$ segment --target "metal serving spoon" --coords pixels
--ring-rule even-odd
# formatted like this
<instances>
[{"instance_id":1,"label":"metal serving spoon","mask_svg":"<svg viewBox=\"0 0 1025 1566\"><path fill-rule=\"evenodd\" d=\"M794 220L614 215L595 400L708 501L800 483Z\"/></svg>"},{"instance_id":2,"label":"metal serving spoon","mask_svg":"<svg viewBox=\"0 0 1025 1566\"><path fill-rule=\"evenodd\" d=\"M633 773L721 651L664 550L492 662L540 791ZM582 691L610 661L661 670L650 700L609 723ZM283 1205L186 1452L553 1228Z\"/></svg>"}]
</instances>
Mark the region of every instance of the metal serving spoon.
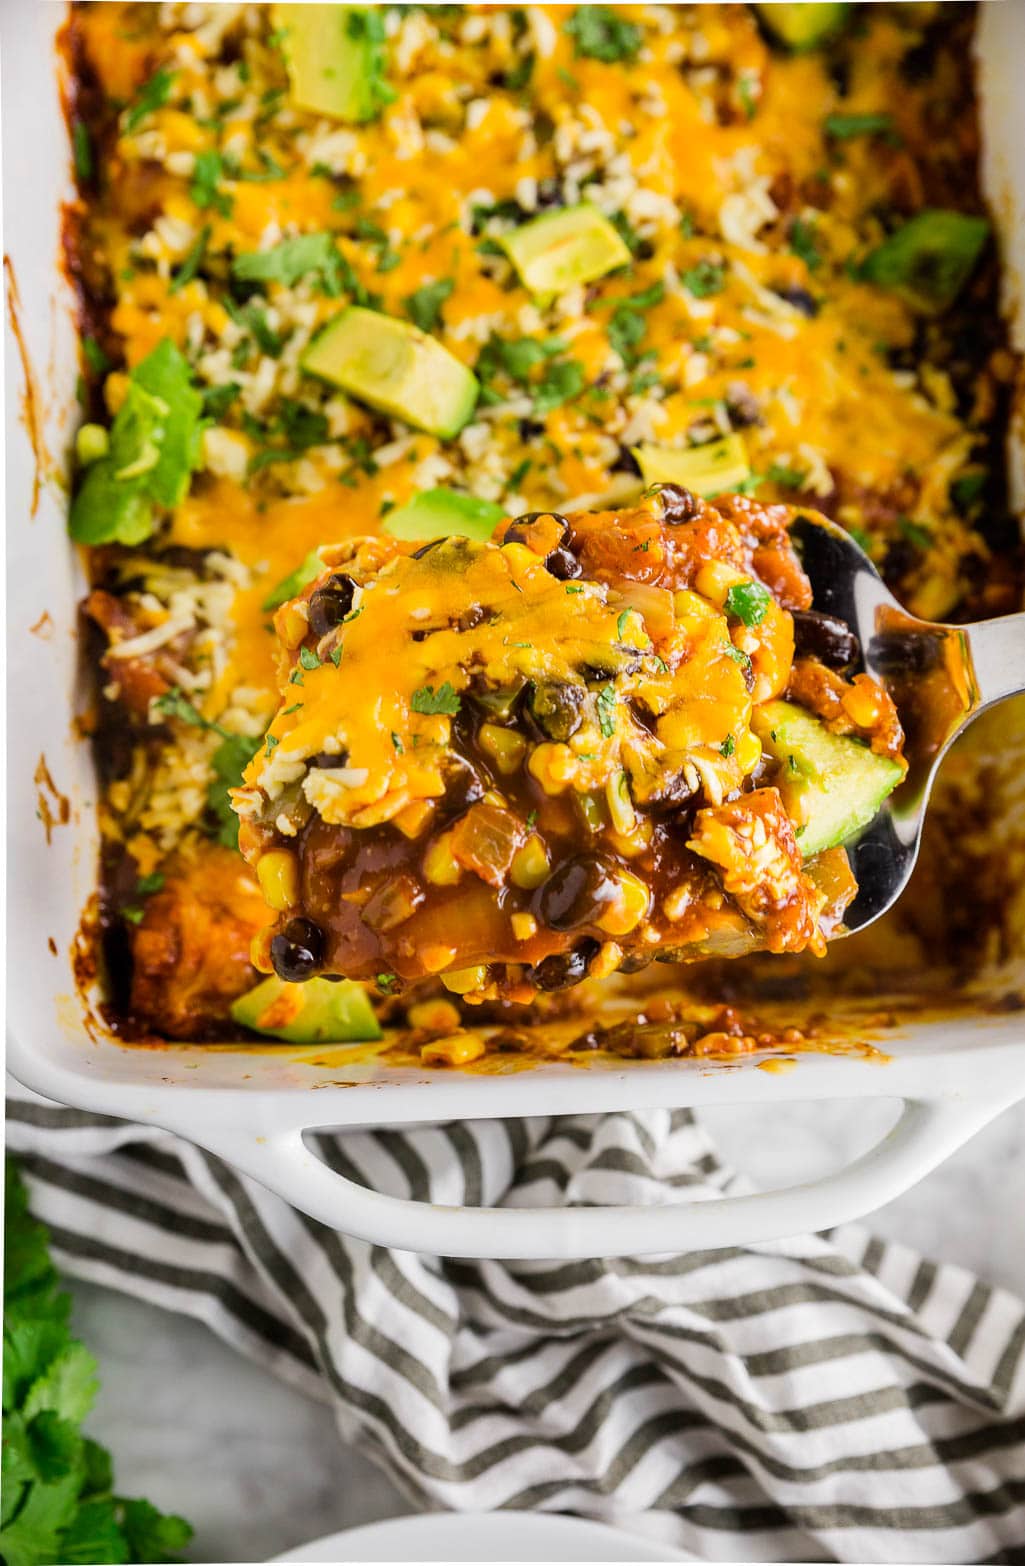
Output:
<instances>
[{"instance_id":1,"label":"metal serving spoon","mask_svg":"<svg viewBox=\"0 0 1025 1566\"><path fill-rule=\"evenodd\" d=\"M908 614L888 591L868 556L838 524L802 516L796 520L790 532L812 586L814 610L843 620L858 637L862 648L859 668L881 682L895 701L907 738L908 775L860 838L846 846L859 890L844 919L851 933L874 921L894 903L906 887L919 852L925 814L938 766L951 745L978 713L1006 697L1025 692L1025 612L964 626L951 626L920 620Z\"/></svg>"}]
</instances>

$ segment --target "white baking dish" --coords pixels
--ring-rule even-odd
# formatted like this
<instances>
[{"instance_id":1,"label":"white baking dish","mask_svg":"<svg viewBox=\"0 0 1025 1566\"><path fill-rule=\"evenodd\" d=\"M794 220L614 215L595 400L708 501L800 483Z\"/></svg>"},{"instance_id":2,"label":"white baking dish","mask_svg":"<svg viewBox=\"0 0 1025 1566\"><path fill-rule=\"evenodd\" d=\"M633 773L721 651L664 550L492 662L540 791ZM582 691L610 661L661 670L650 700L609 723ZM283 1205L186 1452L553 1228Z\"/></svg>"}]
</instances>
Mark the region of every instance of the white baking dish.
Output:
<instances>
[{"instance_id":1,"label":"white baking dish","mask_svg":"<svg viewBox=\"0 0 1025 1566\"><path fill-rule=\"evenodd\" d=\"M617 1062L588 1069L555 1064L501 1077L351 1063L340 1046L315 1065L288 1051L126 1048L92 1024L74 983L70 958L80 913L93 888L96 856L95 788L88 746L72 735L71 714L77 695L76 608L82 586L65 534L65 494L55 477L45 482L33 517L33 448L19 415L25 392L23 366L9 326L6 355L9 630L9 1064L17 1080L56 1102L160 1125L220 1154L325 1223L381 1243L442 1254L501 1257L617 1255L742 1243L826 1227L858 1216L905 1190L1005 1107L1025 1095L1025 1024L1019 1016L985 1013L955 1022L913 1023L886 1036L890 1062L810 1054L780 1075L743 1064ZM365 1190L332 1173L303 1143L305 1129L732 1102L763 1103L768 1115L779 1100L843 1098L852 1102L878 1095L905 1100L899 1123L882 1142L839 1174L788 1190L702 1203L633 1209L485 1210L427 1207ZM59 263L60 201L68 195L68 151L59 100L54 37L65 13L56 0L5 0L3 15L3 117L6 239L20 296L20 316L47 446L56 454L65 447L75 418L76 347ZM1025 275L1025 104L1014 83L1014 63L1025 57L1025 6L984 4L979 44L987 143L986 177L1013 278ZM37 814L41 756L72 813L48 838Z\"/></svg>"}]
</instances>

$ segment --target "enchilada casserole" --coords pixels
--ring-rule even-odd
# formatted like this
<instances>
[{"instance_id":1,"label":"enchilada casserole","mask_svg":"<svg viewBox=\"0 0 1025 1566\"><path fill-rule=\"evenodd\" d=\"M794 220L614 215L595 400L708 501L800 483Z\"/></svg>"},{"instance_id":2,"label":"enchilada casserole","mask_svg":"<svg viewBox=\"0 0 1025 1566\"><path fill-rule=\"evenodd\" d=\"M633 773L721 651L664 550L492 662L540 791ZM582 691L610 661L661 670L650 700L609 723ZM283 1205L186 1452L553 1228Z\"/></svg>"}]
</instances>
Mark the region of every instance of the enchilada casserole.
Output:
<instances>
[{"instance_id":1,"label":"enchilada casserole","mask_svg":"<svg viewBox=\"0 0 1025 1566\"><path fill-rule=\"evenodd\" d=\"M462 1061L553 1020L563 1039L635 1052L646 1026L656 1053L767 1042L702 965L679 970L676 1004L639 1002L634 1030L593 1026L599 985L648 985L647 960L822 949L855 891L842 845L902 776L900 726L888 697L864 677L845 628L816 614L786 528L793 516L823 512L853 533L913 613L952 620L998 615L1020 604L1022 559L1004 488L1003 433L1018 367L997 314L997 256L978 189L968 5L473 7L75 3L66 31L78 199L67 215L67 259L81 296L83 359L71 533L87 557L93 736L103 783L99 928L113 1023L135 1038L369 1038L404 1025L425 1060ZM822 768L848 769L850 811L824 824L810 804Z\"/></svg>"}]
</instances>

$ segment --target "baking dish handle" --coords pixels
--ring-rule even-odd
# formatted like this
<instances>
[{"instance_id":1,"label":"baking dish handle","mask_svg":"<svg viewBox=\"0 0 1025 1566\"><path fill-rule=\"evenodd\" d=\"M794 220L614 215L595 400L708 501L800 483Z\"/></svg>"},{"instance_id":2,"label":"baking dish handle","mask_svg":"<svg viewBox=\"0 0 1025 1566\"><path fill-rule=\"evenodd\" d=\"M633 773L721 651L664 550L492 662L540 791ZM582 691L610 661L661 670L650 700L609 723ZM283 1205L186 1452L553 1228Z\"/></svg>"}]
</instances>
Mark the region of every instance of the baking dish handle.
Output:
<instances>
[{"instance_id":1,"label":"baking dish handle","mask_svg":"<svg viewBox=\"0 0 1025 1566\"><path fill-rule=\"evenodd\" d=\"M313 1218L333 1228L380 1245L436 1255L486 1259L582 1259L699 1250L751 1244L826 1229L858 1218L889 1202L922 1178L1018 1097L1004 1086L1002 1092L936 1100L905 1099L899 1121L875 1146L840 1170L818 1179L779 1190L669 1204L626 1207L479 1208L431 1204L376 1192L331 1170L304 1142L304 1130L321 1129L294 1126L262 1137L222 1132L205 1145Z\"/></svg>"}]
</instances>

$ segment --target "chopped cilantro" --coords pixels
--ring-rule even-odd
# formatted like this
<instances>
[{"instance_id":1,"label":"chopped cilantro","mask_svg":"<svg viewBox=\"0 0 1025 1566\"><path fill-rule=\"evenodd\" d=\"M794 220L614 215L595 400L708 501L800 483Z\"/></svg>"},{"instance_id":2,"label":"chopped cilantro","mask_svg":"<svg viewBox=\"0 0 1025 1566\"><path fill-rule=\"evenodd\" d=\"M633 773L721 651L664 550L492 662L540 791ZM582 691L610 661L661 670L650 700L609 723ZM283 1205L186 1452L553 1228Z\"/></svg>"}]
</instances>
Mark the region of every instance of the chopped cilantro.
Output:
<instances>
[{"instance_id":1,"label":"chopped cilantro","mask_svg":"<svg viewBox=\"0 0 1025 1566\"><path fill-rule=\"evenodd\" d=\"M561 66L557 68L557 75L560 82L572 93L579 93L580 89L580 84L578 79L570 72Z\"/></svg>"},{"instance_id":2,"label":"chopped cilantro","mask_svg":"<svg viewBox=\"0 0 1025 1566\"><path fill-rule=\"evenodd\" d=\"M353 7L349 9L345 25L349 37L357 46L365 42L368 46L362 56L364 74L362 84L368 106L367 111L359 117L365 121L376 117L384 107L395 101L397 94L385 77L386 63L385 45L386 39L385 22L381 9L374 7Z\"/></svg>"},{"instance_id":3,"label":"chopped cilantro","mask_svg":"<svg viewBox=\"0 0 1025 1566\"><path fill-rule=\"evenodd\" d=\"M460 711L460 700L449 681L445 681L436 690L430 685L420 687L413 692L411 705L414 712L426 715L454 715Z\"/></svg>"},{"instance_id":4,"label":"chopped cilantro","mask_svg":"<svg viewBox=\"0 0 1025 1566\"><path fill-rule=\"evenodd\" d=\"M181 691L178 687L173 687L153 700L153 708L164 716L176 719L190 726L207 729L213 726L187 697Z\"/></svg>"},{"instance_id":5,"label":"chopped cilantro","mask_svg":"<svg viewBox=\"0 0 1025 1566\"><path fill-rule=\"evenodd\" d=\"M321 665L321 661L315 651L305 646L300 648L299 661L301 668L308 671L318 669Z\"/></svg>"},{"instance_id":6,"label":"chopped cilantro","mask_svg":"<svg viewBox=\"0 0 1025 1566\"><path fill-rule=\"evenodd\" d=\"M578 6L564 26L564 31L573 41L575 55L579 58L592 58L606 63L631 62L637 57L644 39L641 28L617 14L611 7L598 4Z\"/></svg>"},{"instance_id":7,"label":"chopped cilantro","mask_svg":"<svg viewBox=\"0 0 1025 1566\"><path fill-rule=\"evenodd\" d=\"M663 300L664 294L663 284L659 281L647 289L626 298L616 300L608 328L609 343L627 366L636 365L638 358L636 351L646 332L645 313Z\"/></svg>"},{"instance_id":8,"label":"chopped cilantro","mask_svg":"<svg viewBox=\"0 0 1025 1566\"><path fill-rule=\"evenodd\" d=\"M193 174L189 193L196 206L202 210L213 208L223 217L229 216L233 207L233 199L218 187L225 170L221 155L216 150L208 149L198 153L195 157Z\"/></svg>"},{"instance_id":9,"label":"chopped cilantro","mask_svg":"<svg viewBox=\"0 0 1025 1566\"><path fill-rule=\"evenodd\" d=\"M988 475L985 471L977 471L963 474L951 484L950 489L951 498L956 505L963 508L969 506L979 499L987 483Z\"/></svg>"},{"instance_id":10,"label":"chopped cilantro","mask_svg":"<svg viewBox=\"0 0 1025 1566\"><path fill-rule=\"evenodd\" d=\"M746 669L750 669L751 665L751 659L747 653L731 644L723 644L723 651L734 661Z\"/></svg>"},{"instance_id":11,"label":"chopped cilantro","mask_svg":"<svg viewBox=\"0 0 1025 1566\"><path fill-rule=\"evenodd\" d=\"M303 709L304 703L300 701L298 701L282 711L282 716L289 716Z\"/></svg>"},{"instance_id":12,"label":"chopped cilantro","mask_svg":"<svg viewBox=\"0 0 1025 1566\"><path fill-rule=\"evenodd\" d=\"M738 76L737 85L738 96L746 117L749 122L754 118L757 108L758 99L754 89L757 79L750 71L741 71Z\"/></svg>"},{"instance_id":13,"label":"chopped cilantro","mask_svg":"<svg viewBox=\"0 0 1025 1566\"><path fill-rule=\"evenodd\" d=\"M329 656L336 669L340 666L343 650L342 646L339 642L332 650Z\"/></svg>"},{"instance_id":14,"label":"chopped cilantro","mask_svg":"<svg viewBox=\"0 0 1025 1566\"><path fill-rule=\"evenodd\" d=\"M398 755L404 754L404 747L400 736L393 730L390 737L393 747Z\"/></svg>"},{"instance_id":15,"label":"chopped cilantro","mask_svg":"<svg viewBox=\"0 0 1025 1566\"><path fill-rule=\"evenodd\" d=\"M533 460L525 457L517 466L509 476L505 488L509 490L516 491L533 466Z\"/></svg>"},{"instance_id":16,"label":"chopped cilantro","mask_svg":"<svg viewBox=\"0 0 1025 1566\"><path fill-rule=\"evenodd\" d=\"M87 127L82 121L76 121L73 128L72 138L73 161L77 178L81 184L91 180L95 171L95 161L91 138Z\"/></svg>"},{"instance_id":17,"label":"chopped cilantro","mask_svg":"<svg viewBox=\"0 0 1025 1566\"><path fill-rule=\"evenodd\" d=\"M901 516L897 520L899 529L903 537L924 552L932 547L934 540L931 531L926 527L905 516Z\"/></svg>"},{"instance_id":18,"label":"chopped cilantro","mask_svg":"<svg viewBox=\"0 0 1025 1566\"><path fill-rule=\"evenodd\" d=\"M426 333L434 332L442 320L442 307L453 291L455 285L453 278L443 278L431 283L425 284L404 299L407 313L416 326Z\"/></svg>"},{"instance_id":19,"label":"chopped cilantro","mask_svg":"<svg viewBox=\"0 0 1025 1566\"><path fill-rule=\"evenodd\" d=\"M686 270L681 274L680 281L692 296L701 299L722 293L725 283L725 265L704 258L693 267Z\"/></svg>"},{"instance_id":20,"label":"chopped cilantro","mask_svg":"<svg viewBox=\"0 0 1025 1566\"><path fill-rule=\"evenodd\" d=\"M525 824L528 830L532 830L536 824L538 819L538 809L532 809L527 816L525 820Z\"/></svg>"},{"instance_id":21,"label":"chopped cilantro","mask_svg":"<svg viewBox=\"0 0 1025 1566\"><path fill-rule=\"evenodd\" d=\"M720 746L720 753L725 757L731 757L734 753L736 747L734 735L729 734Z\"/></svg>"},{"instance_id":22,"label":"chopped cilantro","mask_svg":"<svg viewBox=\"0 0 1025 1566\"><path fill-rule=\"evenodd\" d=\"M128 1500L113 1493L113 1469L109 1453L79 1429L97 1392L96 1364L90 1352L70 1332L70 1306L49 1253L49 1233L29 1212L27 1193L13 1161L7 1161L5 1204L3 1502L0 1518L0 1557L11 1566L33 1566L45 1562L165 1562L179 1557L192 1533L182 1518L162 1514L144 1500Z\"/></svg>"},{"instance_id":23,"label":"chopped cilantro","mask_svg":"<svg viewBox=\"0 0 1025 1566\"><path fill-rule=\"evenodd\" d=\"M269 758L274 750L280 743L280 739L269 732L266 736L265 756Z\"/></svg>"},{"instance_id":24,"label":"chopped cilantro","mask_svg":"<svg viewBox=\"0 0 1025 1566\"><path fill-rule=\"evenodd\" d=\"M156 893L163 889L165 882L165 876L158 871L138 878L135 889L135 895L147 897Z\"/></svg>"},{"instance_id":25,"label":"chopped cilantro","mask_svg":"<svg viewBox=\"0 0 1025 1566\"><path fill-rule=\"evenodd\" d=\"M597 694L596 703L600 729L603 737L607 739L613 737L616 731L616 707L617 703L615 690L612 684L607 684L601 688Z\"/></svg>"},{"instance_id":26,"label":"chopped cilantro","mask_svg":"<svg viewBox=\"0 0 1025 1566\"><path fill-rule=\"evenodd\" d=\"M91 336L86 336L82 341L82 348L83 356L90 371L97 376L105 374L111 368L111 362L96 339Z\"/></svg>"},{"instance_id":27,"label":"chopped cilantro","mask_svg":"<svg viewBox=\"0 0 1025 1566\"><path fill-rule=\"evenodd\" d=\"M203 415L218 422L239 397L241 390L240 384L233 381L219 386L205 388L202 393L203 403Z\"/></svg>"},{"instance_id":28,"label":"chopped cilantro","mask_svg":"<svg viewBox=\"0 0 1025 1566\"><path fill-rule=\"evenodd\" d=\"M146 116L165 104L169 99L176 72L161 67L140 89L133 102L125 113L123 129L126 134L131 134Z\"/></svg>"},{"instance_id":29,"label":"chopped cilantro","mask_svg":"<svg viewBox=\"0 0 1025 1566\"><path fill-rule=\"evenodd\" d=\"M181 265L173 274L168 291L173 294L179 291L198 274L203 263L211 234L211 227L205 224L186 254Z\"/></svg>"},{"instance_id":30,"label":"chopped cilantro","mask_svg":"<svg viewBox=\"0 0 1025 1566\"><path fill-rule=\"evenodd\" d=\"M806 475L800 470L788 465L774 462L770 465L765 476L768 481L787 489L798 489L802 487Z\"/></svg>"},{"instance_id":31,"label":"chopped cilantro","mask_svg":"<svg viewBox=\"0 0 1025 1566\"><path fill-rule=\"evenodd\" d=\"M747 628L759 625L764 619L771 601L771 595L765 587L755 581L746 581L730 587L726 595L725 604L726 613L739 619Z\"/></svg>"},{"instance_id":32,"label":"chopped cilantro","mask_svg":"<svg viewBox=\"0 0 1025 1566\"><path fill-rule=\"evenodd\" d=\"M583 364L577 359L552 360L545 365L542 376L534 389L534 410L539 415L543 415L580 395L586 384L586 376Z\"/></svg>"},{"instance_id":33,"label":"chopped cilantro","mask_svg":"<svg viewBox=\"0 0 1025 1566\"><path fill-rule=\"evenodd\" d=\"M863 113L831 113L825 118L824 127L826 135L836 140L845 140L867 135L883 135L890 145L900 145L900 138L894 129L892 114L885 112L867 112Z\"/></svg>"},{"instance_id":34,"label":"chopped cilantro","mask_svg":"<svg viewBox=\"0 0 1025 1566\"><path fill-rule=\"evenodd\" d=\"M241 785L244 770L260 748L261 738L237 734L224 734L223 740L210 759L216 777L207 789L207 807L216 824L215 838L225 847L237 849L239 821L231 807L228 790Z\"/></svg>"},{"instance_id":35,"label":"chopped cilantro","mask_svg":"<svg viewBox=\"0 0 1025 1566\"><path fill-rule=\"evenodd\" d=\"M565 592L570 595L576 595L584 593L584 587L577 585L567 584L565 588Z\"/></svg>"},{"instance_id":36,"label":"chopped cilantro","mask_svg":"<svg viewBox=\"0 0 1025 1566\"><path fill-rule=\"evenodd\" d=\"M386 973L380 973L376 975L376 983L378 988L385 993L391 993L397 986L398 982L397 978L394 974Z\"/></svg>"},{"instance_id":37,"label":"chopped cilantro","mask_svg":"<svg viewBox=\"0 0 1025 1566\"><path fill-rule=\"evenodd\" d=\"M631 611L627 609L621 612L617 619L617 637L622 640L628 623Z\"/></svg>"},{"instance_id":38,"label":"chopped cilantro","mask_svg":"<svg viewBox=\"0 0 1025 1566\"><path fill-rule=\"evenodd\" d=\"M332 234L325 232L304 234L281 241L267 251L245 252L235 257L232 266L233 277L245 282L278 282L287 287L293 286L306 276L315 274L322 292L331 297L337 297L347 287L342 259Z\"/></svg>"},{"instance_id":39,"label":"chopped cilantro","mask_svg":"<svg viewBox=\"0 0 1025 1566\"><path fill-rule=\"evenodd\" d=\"M815 242L815 223L795 218L790 227L789 242L791 251L805 263L810 271L815 271L820 265L822 259Z\"/></svg>"}]
</instances>

